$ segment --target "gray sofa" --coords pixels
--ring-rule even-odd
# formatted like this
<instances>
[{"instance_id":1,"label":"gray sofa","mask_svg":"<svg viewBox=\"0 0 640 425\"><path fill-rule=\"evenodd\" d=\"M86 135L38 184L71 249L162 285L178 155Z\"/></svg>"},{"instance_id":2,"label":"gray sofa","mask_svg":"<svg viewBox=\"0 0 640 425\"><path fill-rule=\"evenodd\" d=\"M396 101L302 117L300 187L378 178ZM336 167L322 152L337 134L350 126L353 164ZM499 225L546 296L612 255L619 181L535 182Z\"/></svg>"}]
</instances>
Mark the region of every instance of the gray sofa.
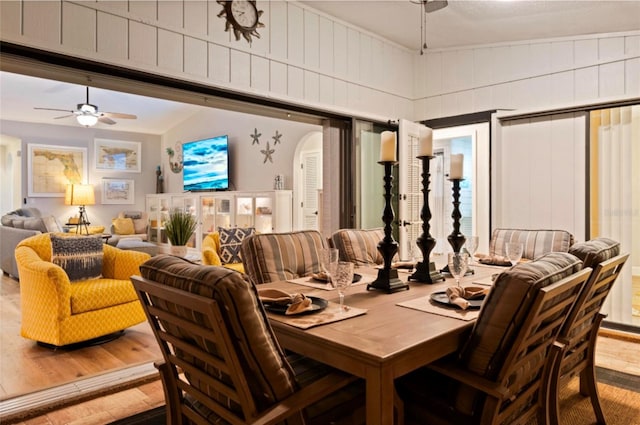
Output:
<instances>
[{"instance_id":1,"label":"gray sofa","mask_svg":"<svg viewBox=\"0 0 640 425\"><path fill-rule=\"evenodd\" d=\"M55 217L51 216L43 217L40 211L35 208L22 208L6 214L1 217L0 236L0 267L3 272L19 280L19 275L14 253L16 247L19 242L29 237L46 232L62 232L61 225Z\"/></svg>"}]
</instances>

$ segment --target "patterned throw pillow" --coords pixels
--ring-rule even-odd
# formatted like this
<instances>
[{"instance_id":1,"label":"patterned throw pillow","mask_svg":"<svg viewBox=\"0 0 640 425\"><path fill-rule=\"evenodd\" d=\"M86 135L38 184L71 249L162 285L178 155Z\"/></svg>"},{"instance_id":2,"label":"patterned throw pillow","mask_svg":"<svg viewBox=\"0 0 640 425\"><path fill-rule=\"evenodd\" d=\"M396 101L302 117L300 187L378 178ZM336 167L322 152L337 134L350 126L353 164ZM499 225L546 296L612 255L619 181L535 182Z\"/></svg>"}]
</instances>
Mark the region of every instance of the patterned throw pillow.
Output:
<instances>
[{"instance_id":1,"label":"patterned throw pillow","mask_svg":"<svg viewBox=\"0 0 640 425\"><path fill-rule=\"evenodd\" d=\"M103 254L103 244L101 236L83 236L61 237L51 234L52 256L52 262L57 265L63 268L72 282L75 281L99 278L102 276Z\"/></svg>"},{"instance_id":2,"label":"patterned throw pillow","mask_svg":"<svg viewBox=\"0 0 640 425\"><path fill-rule=\"evenodd\" d=\"M222 264L235 263L241 263L242 261L240 250L242 243L245 238L254 234L256 229L252 227L246 228L223 228L221 227L218 229L220 237L220 252L219 254Z\"/></svg>"}]
</instances>

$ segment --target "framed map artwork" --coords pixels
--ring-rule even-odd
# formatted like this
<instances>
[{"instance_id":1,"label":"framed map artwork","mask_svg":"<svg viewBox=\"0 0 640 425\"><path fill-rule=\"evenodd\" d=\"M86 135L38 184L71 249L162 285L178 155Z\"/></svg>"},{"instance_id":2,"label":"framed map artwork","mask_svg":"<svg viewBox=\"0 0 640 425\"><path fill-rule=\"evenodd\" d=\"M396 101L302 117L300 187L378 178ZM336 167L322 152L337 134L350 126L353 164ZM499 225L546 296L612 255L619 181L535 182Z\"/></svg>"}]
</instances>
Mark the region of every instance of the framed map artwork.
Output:
<instances>
[{"instance_id":1,"label":"framed map artwork","mask_svg":"<svg viewBox=\"0 0 640 425\"><path fill-rule=\"evenodd\" d=\"M141 143L137 142L133 142L103 139L94 139L95 165L96 169L126 172L141 172Z\"/></svg>"},{"instance_id":2,"label":"framed map artwork","mask_svg":"<svg viewBox=\"0 0 640 425\"><path fill-rule=\"evenodd\" d=\"M108 179L106 178L102 180L102 204L134 204L134 179Z\"/></svg>"},{"instance_id":3,"label":"framed map artwork","mask_svg":"<svg viewBox=\"0 0 640 425\"><path fill-rule=\"evenodd\" d=\"M63 197L67 184L81 184L87 182L87 148L52 145L28 144L28 197Z\"/></svg>"}]
</instances>

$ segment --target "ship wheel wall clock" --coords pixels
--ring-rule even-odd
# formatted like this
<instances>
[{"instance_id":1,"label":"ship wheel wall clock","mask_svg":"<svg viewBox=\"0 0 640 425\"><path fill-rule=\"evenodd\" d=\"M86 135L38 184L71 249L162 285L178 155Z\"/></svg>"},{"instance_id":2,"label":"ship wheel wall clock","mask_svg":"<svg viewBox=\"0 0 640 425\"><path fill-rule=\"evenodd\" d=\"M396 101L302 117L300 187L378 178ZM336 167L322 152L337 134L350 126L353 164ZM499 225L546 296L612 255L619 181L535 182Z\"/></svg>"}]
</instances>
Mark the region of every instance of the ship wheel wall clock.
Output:
<instances>
[{"instance_id":1,"label":"ship wheel wall clock","mask_svg":"<svg viewBox=\"0 0 640 425\"><path fill-rule=\"evenodd\" d=\"M229 31L232 27L236 40L240 40L241 35L251 44L253 36L260 38L257 28L263 28L264 24L259 21L263 11L257 9L256 0L217 0L217 2L223 6L223 10L218 15L218 17L225 17L226 21L225 27L225 31Z\"/></svg>"}]
</instances>

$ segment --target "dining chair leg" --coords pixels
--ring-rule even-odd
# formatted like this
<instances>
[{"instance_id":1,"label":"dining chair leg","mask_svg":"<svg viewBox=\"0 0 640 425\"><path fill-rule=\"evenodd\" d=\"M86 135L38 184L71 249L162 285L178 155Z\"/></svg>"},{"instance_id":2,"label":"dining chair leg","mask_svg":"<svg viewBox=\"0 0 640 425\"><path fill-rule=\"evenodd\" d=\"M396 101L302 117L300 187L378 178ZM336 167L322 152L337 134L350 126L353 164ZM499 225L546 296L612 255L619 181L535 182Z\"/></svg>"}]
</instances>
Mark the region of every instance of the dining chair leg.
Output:
<instances>
[{"instance_id":1,"label":"dining chair leg","mask_svg":"<svg viewBox=\"0 0 640 425\"><path fill-rule=\"evenodd\" d=\"M602 425L606 424L605 416L600 403L595 368L595 349L598 331L601 322L606 316L600 313L596 317L590 337L589 346L587 353L588 358L586 367L580 374L580 393L590 397L591 402L598 424Z\"/></svg>"}]
</instances>

